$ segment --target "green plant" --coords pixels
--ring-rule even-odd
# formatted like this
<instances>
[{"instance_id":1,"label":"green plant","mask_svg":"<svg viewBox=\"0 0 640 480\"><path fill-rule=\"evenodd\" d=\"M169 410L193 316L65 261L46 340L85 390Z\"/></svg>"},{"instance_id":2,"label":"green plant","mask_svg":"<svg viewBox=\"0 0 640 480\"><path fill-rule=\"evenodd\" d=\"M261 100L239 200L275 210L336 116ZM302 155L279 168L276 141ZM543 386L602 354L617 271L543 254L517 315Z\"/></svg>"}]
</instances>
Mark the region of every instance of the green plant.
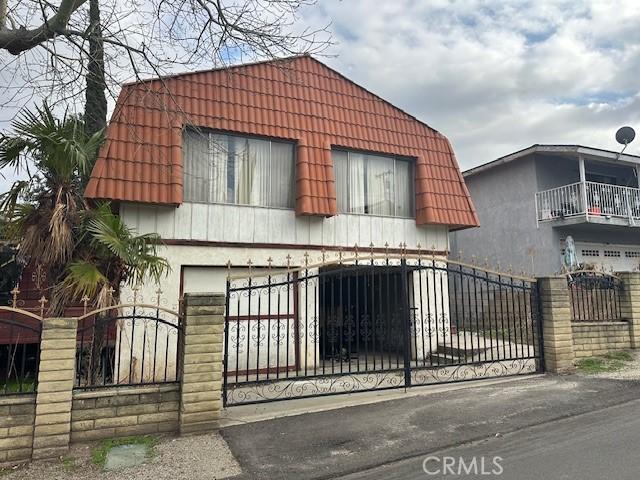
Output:
<instances>
[{"instance_id":1,"label":"green plant","mask_svg":"<svg viewBox=\"0 0 640 480\"><path fill-rule=\"evenodd\" d=\"M633 356L630 352L624 351L618 351L614 352L611 352L601 357L584 358L576 362L576 365L579 371L589 374L593 374L617 371L624 367L627 362L633 360Z\"/></svg>"},{"instance_id":2,"label":"green plant","mask_svg":"<svg viewBox=\"0 0 640 480\"><path fill-rule=\"evenodd\" d=\"M625 362L632 361L633 359L633 355L628 351L613 351L615 352L610 352L604 356L608 359L611 360L617 360Z\"/></svg>"},{"instance_id":3,"label":"green plant","mask_svg":"<svg viewBox=\"0 0 640 480\"><path fill-rule=\"evenodd\" d=\"M72 472L76 469L75 458L72 457L67 455L60 458L63 470L66 472Z\"/></svg>"},{"instance_id":4,"label":"green plant","mask_svg":"<svg viewBox=\"0 0 640 480\"><path fill-rule=\"evenodd\" d=\"M148 457L149 456L153 455L153 450L158 442L157 438L152 436L147 435L145 436L138 436L119 439L110 439L104 440L97 446L93 450L91 455L92 461L95 465L101 468L104 467L108 453L112 448L123 445L144 445L146 448Z\"/></svg>"},{"instance_id":5,"label":"green plant","mask_svg":"<svg viewBox=\"0 0 640 480\"><path fill-rule=\"evenodd\" d=\"M102 131L88 137L80 119L66 115L58 120L46 104L34 113L24 110L12 124L12 135L0 134L0 169L10 168L27 174L28 180L17 181L7 193L0 195L0 218L4 218L3 233L12 244L19 245L21 256L44 268L52 288L49 303L50 313L54 315L63 313L65 305L84 296L94 299L97 307L107 307L112 298L108 293L112 287L117 290L121 284L138 285L147 276L157 283L170 268L165 258L158 256L157 249L162 240L156 235L138 235L126 226L108 203L91 205L83 198L84 186L83 180L88 175L92 161L102 141Z\"/></svg>"}]
</instances>

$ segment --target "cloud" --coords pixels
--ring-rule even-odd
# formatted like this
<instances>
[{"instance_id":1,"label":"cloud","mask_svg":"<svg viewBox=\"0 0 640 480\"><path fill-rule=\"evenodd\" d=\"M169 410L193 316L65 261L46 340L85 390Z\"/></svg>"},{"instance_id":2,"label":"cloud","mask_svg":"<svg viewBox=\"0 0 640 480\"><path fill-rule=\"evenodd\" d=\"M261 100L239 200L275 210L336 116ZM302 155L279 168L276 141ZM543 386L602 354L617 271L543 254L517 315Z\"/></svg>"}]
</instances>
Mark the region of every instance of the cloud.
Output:
<instances>
[{"instance_id":1,"label":"cloud","mask_svg":"<svg viewBox=\"0 0 640 480\"><path fill-rule=\"evenodd\" d=\"M336 43L331 52L337 56L326 60L333 67L444 133L451 139L462 167L468 168L536 143L569 143L616 149L614 131L624 123L640 128L640 31L640 3L632 0L604 2L596 1L448 1L418 2L399 0L393 2L324 0L319 8L306 9L304 21L320 23L332 20ZM640 154L640 144L630 146L629 152Z\"/></svg>"}]
</instances>

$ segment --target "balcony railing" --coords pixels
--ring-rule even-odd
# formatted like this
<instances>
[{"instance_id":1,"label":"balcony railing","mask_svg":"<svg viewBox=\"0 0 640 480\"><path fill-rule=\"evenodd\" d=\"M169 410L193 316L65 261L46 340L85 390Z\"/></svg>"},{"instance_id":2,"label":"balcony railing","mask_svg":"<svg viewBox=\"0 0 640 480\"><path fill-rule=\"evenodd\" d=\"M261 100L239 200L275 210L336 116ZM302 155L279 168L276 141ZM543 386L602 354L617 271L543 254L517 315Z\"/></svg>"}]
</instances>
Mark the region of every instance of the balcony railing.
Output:
<instances>
[{"instance_id":1,"label":"balcony railing","mask_svg":"<svg viewBox=\"0 0 640 480\"><path fill-rule=\"evenodd\" d=\"M543 191L536 193L537 221L541 222L557 220L580 216L599 218L620 218L628 220L630 224L640 225L640 189L615 185L592 182L578 182L567 185Z\"/></svg>"}]
</instances>

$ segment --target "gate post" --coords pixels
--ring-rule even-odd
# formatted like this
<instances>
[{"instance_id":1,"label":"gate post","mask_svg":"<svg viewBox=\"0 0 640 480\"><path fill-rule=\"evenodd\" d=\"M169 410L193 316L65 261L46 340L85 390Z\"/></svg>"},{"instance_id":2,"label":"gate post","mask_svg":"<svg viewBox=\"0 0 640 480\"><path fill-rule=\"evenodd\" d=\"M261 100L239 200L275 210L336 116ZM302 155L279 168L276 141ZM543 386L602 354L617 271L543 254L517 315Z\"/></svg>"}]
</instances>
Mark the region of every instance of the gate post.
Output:
<instances>
[{"instance_id":1,"label":"gate post","mask_svg":"<svg viewBox=\"0 0 640 480\"><path fill-rule=\"evenodd\" d=\"M34 427L33 436L33 447L32 458L36 460L54 458L63 455L67 452L70 443L71 423L72 395L75 377L77 322L76 318L50 318L43 321L39 364Z\"/></svg>"},{"instance_id":2,"label":"gate post","mask_svg":"<svg viewBox=\"0 0 640 480\"><path fill-rule=\"evenodd\" d=\"M411 324L412 320L409 300L408 279L408 272L406 258L401 258L401 278L402 300L402 305L404 321L404 376L405 388L411 387Z\"/></svg>"},{"instance_id":3,"label":"gate post","mask_svg":"<svg viewBox=\"0 0 640 480\"><path fill-rule=\"evenodd\" d=\"M186 294L184 300L185 310L184 326L180 413L180 434L203 433L217 429L221 408L222 374L222 355L224 324L225 294Z\"/></svg>"},{"instance_id":4,"label":"gate post","mask_svg":"<svg viewBox=\"0 0 640 480\"><path fill-rule=\"evenodd\" d=\"M629 325L630 338L631 342L631 348L635 349L640 348L640 272L621 272L617 274L622 282L622 288L620 292L620 307L622 318L628 321Z\"/></svg>"},{"instance_id":5,"label":"gate post","mask_svg":"<svg viewBox=\"0 0 640 480\"><path fill-rule=\"evenodd\" d=\"M570 373L575 370L574 362L575 358L573 347L573 336L572 332L570 300L566 277L542 277L538 279L542 319L543 348L545 365L548 372L559 374Z\"/></svg>"}]
</instances>

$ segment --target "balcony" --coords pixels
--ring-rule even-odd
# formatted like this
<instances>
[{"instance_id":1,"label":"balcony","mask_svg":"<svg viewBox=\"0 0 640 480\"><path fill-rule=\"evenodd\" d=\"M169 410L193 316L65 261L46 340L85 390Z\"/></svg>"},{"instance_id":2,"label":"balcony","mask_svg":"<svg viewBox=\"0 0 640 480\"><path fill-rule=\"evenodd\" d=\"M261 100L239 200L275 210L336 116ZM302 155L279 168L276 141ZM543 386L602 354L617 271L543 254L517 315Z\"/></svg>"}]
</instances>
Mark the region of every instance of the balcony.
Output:
<instances>
[{"instance_id":1,"label":"balcony","mask_svg":"<svg viewBox=\"0 0 640 480\"><path fill-rule=\"evenodd\" d=\"M586 181L569 184L536 193L536 202L537 222L561 222L567 224L587 222L633 226L640 226L640 188L636 188Z\"/></svg>"}]
</instances>

